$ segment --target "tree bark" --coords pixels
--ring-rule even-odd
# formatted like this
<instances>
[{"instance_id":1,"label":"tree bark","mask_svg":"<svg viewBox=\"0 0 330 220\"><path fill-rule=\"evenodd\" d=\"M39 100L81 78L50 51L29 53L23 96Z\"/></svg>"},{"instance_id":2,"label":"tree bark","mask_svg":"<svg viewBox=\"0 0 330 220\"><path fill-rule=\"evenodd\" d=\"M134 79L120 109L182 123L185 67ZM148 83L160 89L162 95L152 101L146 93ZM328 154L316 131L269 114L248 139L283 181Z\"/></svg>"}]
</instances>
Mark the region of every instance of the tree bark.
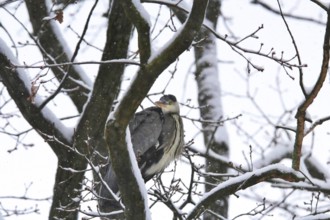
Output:
<instances>
[{"instance_id":1,"label":"tree bark","mask_svg":"<svg viewBox=\"0 0 330 220\"><path fill-rule=\"evenodd\" d=\"M221 86L219 81L216 45L216 41L214 35L209 31L202 27L199 37L202 45L195 47L195 54L196 70L195 74L198 87L198 100L199 106L203 106L200 112L203 120L218 121L222 119L223 115L223 109L221 101ZM227 131L223 125L217 126L213 126L207 123L202 123L205 147L212 150L220 155L228 157L229 152L229 148L227 140ZM211 24L213 29L216 29L218 18L220 14L220 0L211 0L207 8L206 17ZM212 204L209 208L218 214L226 218L228 214L228 197L220 197L216 203ZM210 159L206 159L206 171L214 173L227 173L227 166L221 162ZM205 177L206 182L210 184L205 185L206 192L212 190L214 186L225 180L221 178ZM219 218L205 211L204 219L210 220Z\"/></svg>"},{"instance_id":2,"label":"tree bark","mask_svg":"<svg viewBox=\"0 0 330 220\"><path fill-rule=\"evenodd\" d=\"M178 35L173 38L157 55L148 59L145 56L144 59L149 61L141 67L135 79L130 86L122 100L121 100L112 116L108 121L106 125L106 139L110 152L112 165L118 179L118 184L125 206L125 215L127 219L145 219L147 210L146 203L142 202L145 198L139 187L139 182L131 169L132 163L129 159L129 154L125 140L125 131L129 121L159 75L182 53L189 48L195 36L199 31L204 18L204 14L208 1L202 0L194 0L193 6L189 16ZM138 34L146 35L144 33L140 33L138 28ZM131 21L136 25L137 21Z\"/></svg>"},{"instance_id":3,"label":"tree bark","mask_svg":"<svg viewBox=\"0 0 330 220\"><path fill-rule=\"evenodd\" d=\"M122 76L124 72L124 64L113 64L109 65L103 64L100 67L96 78L91 96L86 104L85 109L77 127L74 138L73 147L86 155L88 155L95 150L101 153L102 155L107 156L108 152L103 138L105 122L111 110L114 99L117 97L119 90ZM128 19L124 16L124 12L120 6L118 0L114 0L109 15L109 20L107 34L107 39L101 61L122 58L126 58L128 50L129 41L132 29L132 26ZM75 159L70 161L67 166L74 168L72 169L82 170L86 169L87 163L85 158L78 158L75 154ZM64 181L66 177L63 170L59 167L57 176L62 177L56 179L55 186L54 195L61 195L62 189L56 186L61 186L60 182ZM76 178L69 182L67 186L75 186L71 188L72 193L81 188L80 184L83 179L83 173L76 173ZM57 216L64 213L57 213L57 206L60 204L53 203L50 216ZM101 159L96 157L91 159L94 163L94 165L98 165L104 161ZM78 207L79 201L73 206ZM62 202L61 199L56 201Z\"/></svg>"},{"instance_id":4,"label":"tree bark","mask_svg":"<svg viewBox=\"0 0 330 220\"><path fill-rule=\"evenodd\" d=\"M67 54L68 51L64 48L69 47L59 40L63 37L56 35L60 33L54 29L56 24L50 24L56 21L45 21L42 19L50 15L49 14L45 1L47 0L26 0L26 4L28 11L34 34L39 42L40 46L39 45L40 50L44 57L44 59L48 64L61 63L69 62L71 54ZM64 82L63 88L68 90L70 92L67 92L69 96L77 108L78 112L81 112L86 101L88 96L89 90L69 79ZM80 74L85 74L82 73L80 68L74 66L68 70L71 77L84 83L88 86L92 86L91 82L85 78L82 78ZM57 67L53 67L52 70L57 79L61 81L65 73L61 68Z\"/></svg>"},{"instance_id":5,"label":"tree bark","mask_svg":"<svg viewBox=\"0 0 330 220\"><path fill-rule=\"evenodd\" d=\"M57 129L50 120L41 113L47 106L41 110L35 104L27 100L31 96L29 86L19 76L15 69L11 68L9 62L5 56L2 56L1 61L3 69L3 80L9 92L27 121L47 141L54 151L58 159L58 165L56 173L52 203L49 215L49 219L77 219L79 211L79 201L84 173L87 166L87 162L86 158L95 150L99 151L103 155L109 155L103 138L105 122L111 110L113 102L118 94L125 65L123 64L104 64L100 66L98 74L95 81L93 90L89 100L85 94L87 91L82 87L70 96L75 104L79 112L85 107L75 131L74 136L67 139L64 136L63 131ZM119 1L112 1L113 10L110 11L107 35L107 39L101 61L127 57L128 47L132 29L132 26L119 5ZM69 60L68 56L65 52L64 47L58 39L52 27L49 23L42 22L42 18L47 16L47 9L44 1L28 1L27 5L34 30L40 41L40 45L44 48L46 53L58 58L56 62L66 62ZM58 68L52 68L53 72L60 80L64 75ZM81 80L79 73L74 68L70 68L71 76ZM71 81L67 80L63 88L72 88ZM96 165L104 161L93 158ZM78 150L82 155L77 154Z\"/></svg>"},{"instance_id":6,"label":"tree bark","mask_svg":"<svg viewBox=\"0 0 330 220\"><path fill-rule=\"evenodd\" d=\"M248 188L261 182L267 181L274 178L279 178L291 182L295 182L304 181L304 178L302 174L292 169L286 167L283 165L276 164L278 165L271 165L252 172L249 172L237 177L235 177L230 180L230 184L227 182L222 183L215 187L210 192L205 194L203 198L196 205L193 209L187 216L187 220L197 219L205 211L206 207L211 207L221 198L225 198L236 193L237 191Z\"/></svg>"}]
</instances>

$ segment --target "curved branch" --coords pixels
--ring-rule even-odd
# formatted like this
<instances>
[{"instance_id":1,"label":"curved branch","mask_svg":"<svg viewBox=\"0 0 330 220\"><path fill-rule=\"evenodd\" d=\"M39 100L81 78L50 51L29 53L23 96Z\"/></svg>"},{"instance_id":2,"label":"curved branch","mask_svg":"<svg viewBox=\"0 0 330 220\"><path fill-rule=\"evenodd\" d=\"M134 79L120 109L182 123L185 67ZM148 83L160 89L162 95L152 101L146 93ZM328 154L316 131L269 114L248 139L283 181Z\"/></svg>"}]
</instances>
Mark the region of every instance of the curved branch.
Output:
<instances>
[{"instance_id":1,"label":"curved branch","mask_svg":"<svg viewBox=\"0 0 330 220\"><path fill-rule=\"evenodd\" d=\"M70 75L70 67L72 66L68 66L68 67L65 74L61 80L60 83L56 89L39 107L39 109L41 109L43 108L52 100L58 95L66 83L66 82ZM91 9L86 21L81 37L80 37L70 61L73 62L78 54L80 47L80 46L87 31L90 20L94 10L98 3L98 0L95 0L94 4Z\"/></svg>"},{"instance_id":2,"label":"curved branch","mask_svg":"<svg viewBox=\"0 0 330 220\"><path fill-rule=\"evenodd\" d=\"M327 14L327 24L324 38L323 49L323 57L320 74L314 86L303 102L298 108L296 116L297 122L296 139L295 137L294 149L292 157L292 166L295 170L299 170L300 164L300 160L303 140L305 133L306 109L313 103L322 87L328 72L329 60L330 56L329 52L330 46L329 42L330 40L330 9L328 9Z\"/></svg>"},{"instance_id":3,"label":"curved branch","mask_svg":"<svg viewBox=\"0 0 330 220\"><path fill-rule=\"evenodd\" d=\"M50 139L43 135L45 134L54 136L62 142L68 144L72 141L72 133L67 130L61 122L54 117L51 117L53 114L50 109L44 109L43 111L39 111L36 103L34 103L34 99L39 100L39 97L35 94L33 92L34 89L26 75L24 71L13 68L11 64L12 61L17 62L9 48L5 48L5 43L0 39L0 73L2 80L8 91L8 92L15 102L20 111L24 117L33 128L47 141ZM48 142L54 151L57 155L61 153L66 150L59 146L59 144L55 142Z\"/></svg>"},{"instance_id":4,"label":"curved branch","mask_svg":"<svg viewBox=\"0 0 330 220\"><path fill-rule=\"evenodd\" d=\"M280 13L280 14L288 32L295 50L296 52L296 56L298 61L298 65L301 66L303 65L301 61L301 59L297 44L289 26L287 21L286 20L282 11L282 8L280 3L279 0L277 0L278 5ZM305 88L303 80L304 79L303 76L304 75L303 71L301 67L298 68L299 72L299 81L300 87L304 96L306 97L308 95Z\"/></svg>"},{"instance_id":5,"label":"curved branch","mask_svg":"<svg viewBox=\"0 0 330 220\"><path fill-rule=\"evenodd\" d=\"M322 3L318 0L311 0L311 2L315 3L317 5L323 9L323 10L328 11L328 8Z\"/></svg>"},{"instance_id":6,"label":"curved branch","mask_svg":"<svg viewBox=\"0 0 330 220\"><path fill-rule=\"evenodd\" d=\"M194 0L192 10L187 21L182 28L160 52L150 58L148 63L140 69L135 79L113 113L112 117L108 119L105 132L106 140L110 153L113 168L117 175L120 189L126 209L126 219L138 219L137 215L144 218L146 209L145 204L140 202L144 198L138 186L139 186L138 181L134 175L132 169L132 163L129 159L129 155L125 138L125 131L129 121L158 76L182 53L189 48L196 34L199 30L202 24L204 17L206 8L208 1L204 0ZM126 173L122 173L124 169Z\"/></svg>"},{"instance_id":7,"label":"curved branch","mask_svg":"<svg viewBox=\"0 0 330 220\"><path fill-rule=\"evenodd\" d=\"M293 19L306 21L311 22L317 23L316 24L324 25L326 24L322 22L314 19L313 18L303 17L305 16L294 15L291 13L284 13L283 15L286 17L292 18ZM258 0L254 0L250 2L253 4L255 4L259 5L269 11L278 15L282 13L278 11L274 8L273 8L269 5L262 1ZM323 10L327 11L327 8L322 3L317 0L311 0L311 1L320 6Z\"/></svg>"},{"instance_id":8,"label":"curved branch","mask_svg":"<svg viewBox=\"0 0 330 220\"><path fill-rule=\"evenodd\" d=\"M132 0L122 0L121 3L122 6L125 11L126 16L128 16L130 20L135 26L137 28L138 36L138 46L140 54L140 59L142 64L148 63L147 62L151 54L150 32L150 28L149 19L148 15L139 1Z\"/></svg>"},{"instance_id":9,"label":"curved branch","mask_svg":"<svg viewBox=\"0 0 330 220\"><path fill-rule=\"evenodd\" d=\"M283 165L278 164L276 165L271 165L255 171L247 173L237 177L231 179L220 184L216 187L204 195L201 200L188 215L186 219L189 220L193 219L197 219L210 205L216 202L220 198L231 195L240 190L248 188L261 182L267 181L273 178L279 178L291 182L296 182L301 181L304 179L301 174L291 169L286 167Z\"/></svg>"},{"instance_id":10,"label":"curved branch","mask_svg":"<svg viewBox=\"0 0 330 220\"><path fill-rule=\"evenodd\" d=\"M299 68L306 67L306 64L300 64L302 65L291 63L290 62L297 56L295 56L291 58L285 59L282 57L277 57L272 54L274 53L267 53L261 52L261 49L257 50L255 50L243 47L239 45L240 42L248 37L253 35L255 32L242 39L235 42L228 40L226 36L223 36L218 33L211 27L208 24L204 23L203 26L207 29L218 39L228 44L229 47L244 59L246 60L248 64L249 64L258 71L262 71L265 70L261 67L259 67L252 63L242 52L259 56L267 58L274 61L284 67L286 67L290 69L295 68ZM172 2L161 0L143 0L144 2L153 3L163 4L173 9L179 9L177 10L176 11L176 15L182 23L185 19L184 13L189 13L187 9L181 5L180 6L181 1L179 0L176 2ZM258 31L263 28L262 27L261 25L257 30ZM180 12L178 11L183 12L183 13L178 13Z\"/></svg>"},{"instance_id":11,"label":"curved branch","mask_svg":"<svg viewBox=\"0 0 330 220\"><path fill-rule=\"evenodd\" d=\"M118 94L119 89L125 65L123 64L110 64L102 63L100 67L94 83L93 89L87 102L75 131L73 144L73 148L86 155L95 148L102 155L108 155L103 136L105 122L112 107L113 101ZM117 0L113 2L112 7L109 13L107 35L106 43L103 50L102 61L116 59L126 58L128 49L129 41L131 35L132 25L126 17ZM81 189L81 183L84 177L84 173L69 173L59 167L58 166L55 184L58 187L54 189L54 199L51 209L50 218L57 216L65 216L65 211L59 209L63 203L63 194L65 193L71 201L73 209L77 214L78 210L79 201L73 200L74 196L69 196L81 193L77 189ZM74 159L65 164L59 164L63 167L68 167L77 170L84 170L87 166L87 162L85 158L80 156L74 155ZM98 158L93 158L93 163L98 164L104 161ZM65 188L61 183L65 181ZM71 215L68 219L75 219Z\"/></svg>"},{"instance_id":12,"label":"curved branch","mask_svg":"<svg viewBox=\"0 0 330 220\"><path fill-rule=\"evenodd\" d=\"M161 73L164 70L172 63L176 60L178 56L188 49L197 33L198 33L204 19L205 12L208 1L202 0L195 0L193 5L192 10L186 22L183 26L173 38L161 49L159 53L152 55L149 60L148 64L141 68L131 86L123 98L121 102L118 106L116 113L121 115L116 115L116 118L121 117L126 118L126 124L128 124L129 119L133 116L134 112L147 94L154 82ZM131 111L127 111L127 109L131 109Z\"/></svg>"},{"instance_id":13,"label":"curved branch","mask_svg":"<svg viewBox=\"0 0 330 220\"><path fill-rule=\"evenodd\" d=\"M46 59L47 63L51 64L62 63L67 63L70 59L71 53L65 48L69 48L65 41L62 40L62 36L59 36L59 31L53 21L44 21L43 18L48 16L47 6L46 5L45 0L27 0L25 1L28 11L34 34L38 37L36 43ZM78 85L70 80L66 80L64 84L64 89L69 89L74 88L78 86L79 89L69 93L68 94L74 103L78 111L81 112L86 101L87 97L85 94L89 92L85 87ZM87 86L91 86L92 84L90 80L78 65L70 70L70 76L79 81L84 82ZM63 70L59 67L54 66L52 70L57 79L58 79L60 82L64 75ZM30 37L34 40L36 37Z\"/></svg>"}]
</instances>

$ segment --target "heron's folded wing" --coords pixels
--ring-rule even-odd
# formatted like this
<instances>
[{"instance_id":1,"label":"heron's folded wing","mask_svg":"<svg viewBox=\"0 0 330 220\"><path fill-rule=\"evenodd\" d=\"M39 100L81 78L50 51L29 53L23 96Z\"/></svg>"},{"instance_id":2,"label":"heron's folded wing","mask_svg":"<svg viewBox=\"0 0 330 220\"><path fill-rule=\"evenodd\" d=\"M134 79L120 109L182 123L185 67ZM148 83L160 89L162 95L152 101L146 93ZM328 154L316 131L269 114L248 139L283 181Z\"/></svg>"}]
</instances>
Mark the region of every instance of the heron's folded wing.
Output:
<instances>
[{"instance_id":1,"label":"heron's folded wing","mask_svg":"<svg viewBox=\"0 0 330 220\"><path fill-rule=\"evenodd\" d=\"M130 121L129 125L133 147L135 153L137 157L143 154L150 149L159 145L159 137L162 131L163 123L163 114L160 108L155 107L151 107L144 110L135 114L134 118Z\"/></svg>"}]
</instances>

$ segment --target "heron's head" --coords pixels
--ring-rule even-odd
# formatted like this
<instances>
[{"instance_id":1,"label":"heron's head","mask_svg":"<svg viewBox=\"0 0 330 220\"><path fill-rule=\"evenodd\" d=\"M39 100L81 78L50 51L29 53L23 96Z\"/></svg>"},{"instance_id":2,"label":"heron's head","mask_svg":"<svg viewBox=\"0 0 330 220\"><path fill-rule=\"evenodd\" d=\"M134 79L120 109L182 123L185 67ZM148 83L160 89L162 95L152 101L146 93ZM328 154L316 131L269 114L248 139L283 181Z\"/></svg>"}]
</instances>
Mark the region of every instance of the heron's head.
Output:
<instances>
[{"instance_id":1,"label":"heron's head","mask_svg":"<svg viewBox=\"0 0 330 220\"><path fill-rule=\"evenodd\" d=\"M173 95L165 95L161 97L160 100L155 102L156 106L160 107L165 115L167 113L172 113L179 114L180 110L179 105L175 96Z\"/></svg>"}]
</instances>

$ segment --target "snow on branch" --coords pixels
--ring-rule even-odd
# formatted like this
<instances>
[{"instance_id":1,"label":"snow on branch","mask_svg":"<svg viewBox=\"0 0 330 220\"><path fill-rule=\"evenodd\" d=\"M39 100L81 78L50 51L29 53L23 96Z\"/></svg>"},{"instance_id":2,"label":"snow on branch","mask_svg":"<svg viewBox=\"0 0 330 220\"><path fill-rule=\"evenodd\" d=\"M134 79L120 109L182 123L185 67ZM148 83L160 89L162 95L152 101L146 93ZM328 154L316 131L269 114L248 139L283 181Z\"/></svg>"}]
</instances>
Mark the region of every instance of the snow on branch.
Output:
<instances>
[{"instance_id":1,"label":"snow on branch","mask_svg":"<svg viewBox=\"0 0 330 220\"><path fill-rule=\"evenodd\" d=\"M44 38L51 42L51 43L43 41L45 43L40 42L41 46L45 48L45 51L51 51L50 48L56 46L56 50L58 50L58 54L65 53L65 58L60 61L50 56L46 53L50 63L53 64L60 63L64 63L67 61L71 60L71 63L77 56L73 54L78 52L73 52L71 51L67 41L61 32L58 25L54 22L49 22L49 25L45 25L46 31L44 31L50 34ZM74 65L72 71L73 71L70 75L80 79L85 84L89 87L93 87L93 83L90 79L87 74L80 65ZM83 33L80 35L78 43L76 46L76 50L79 50L80 45L83 40L90 21L91 16L98 1L96 1L90 12L85 25ZM32 1L25 4L30 5L29 8L36 8L41 3ZM46 7L50 12L53 5L49 2L45 1L44 3ZM38 15L38 19L45 20L40 18L43 16L43 12ZM51 69L55 72L56 68ZM35 29L39 27L39 26L33 28ZM59 10L62 11L63 9ZM34 12L29 12L32 13Z\"/></svg>"},{"instance_id":2,"label":"snow on branch","mask_svg":"<svg viewBox=\"0 0 330 220\"><path fill-rule=\"evenodd\" d=\"M149 63L139 70L139 72L129 88L121 101L118 105L116 110L115 115L117 119L121 119L125 121L123 124L126 127L130 118L132 117L139 104L140 104L147 94L154 82L161 73L164 70L182 53L190 46L195 36L198 32L201 26L204 19L205 11L207 5L207 1L195 0L193 5L192 10L186 22L183 26L180 32L170 43L166 44L166 47L156 56L149 60Z\"/></svg>"},{"instance_id":3,"label":"snow on branch","mask_svg":"<svg viewBox=\"0 0 330 220\"><path fill-rule=\"evenodd\" d=\"M292 169L280 164L275 164L250 172L246 173L242 175L231 179L220 184L216 187L210 191L204 194L200 201L196 204L195 208L189 213L188 212L187 220L193 219L197 219L206 209L218 199L227 196L231 195L240 190L248 188L261 182L267 181L274 178L279 178L287 181L294 182L303 181L304 179L303 175Z\"/></svg>"},{"instance_id":4,"label":"snow on branch","mask_svg":"<svg viewBox=\"0 0 330 220\"><path fill-rule=\"evenodd\" d=\"M148 219L150 216L149 212L145 211L148 209L147 203L145 199L145 194L141 188L141 181L142 177L137 175L136 168L137 164L133 165L131 164L137 163L130 149L133 146L130 146L131 143L127 141L128 139L126 132L127 124L123 126L123 120L118 120L118 118L109 117L106 127L105 136L108 146L110 147L111 163L116 174L118 180L118 184L123 201L126 208L125 211L125 215L126 219Z\"/></svg>"},{"instance_id":5,"label":"snow on branch","mask_svg":"<svg viewBox=\"0 0 330 220\"><path fill-rule=\"evenodd\" d=\"M111 159L114 170L117 176L122 196L125 203L127 219L136 219L145 217L145 209L148 209L142 201L141 189L138 186L138 182L133 172L125 139L126 128L129 121L157 78L170 64L176 60L179 55L189 48L195 36L198 32L203 22L206 8L208 1L204 0L194 0L193 6L190 15L178 34L167 44L163 48L157 56L148 59L147 63L139 71L136 77L119 103L116 108L112 118L108 119L105 130L105 135L107 144L110 151ZM145 62L147 54L141 55L141 63ZM124 1L122 3L132 6L132 2ZM138 16L141 22L143 16L139 13L134 16Z\"/></svg>"},{"instance_id":6,"label":"snow on branch","mask_svg":"<svg viewBox=\"0 0 330 220\"><path fill-rule=\"evenodd\" d=\"M129 18L136 28L138 33L138 44L140 55L140 59L142 64L147 63L151 53L150 31L150 22L149 15L144 8L140 2L136 0L122 0L121 2L122 6L125 11L126 14Z\"/></svg>"},{"instance_id":7,"label":"snow on branch","mask_svg":"<svg viewBox=\"0 0 330 220\"><path fill-rule=\"evenodd\" d=\"M203 1L195 0L188 18L181 28L178 30L177 34L164 45L157 54L155 54L150 58L149 63L150 69L154 65L166 65L166 68L170 64L183 52L188 49L202 25L204 20L205 10L208 1Z\"/></svg>"},{"instance_id":8,"label":"snow on branch","mask_svg":"<svg viewBox=\"0 0 330 220\"><path fill-rule=\"evenodd\" d=\"M10 50L0 38L0 72L3 82L11 96L27 121L31 124L31 126L39 132L43 137L42 133L56 136L60 140L64 143L68 143L71 142L73 132L64 125L54 114L49 108L44 108L41 112L38 108L38 103L41 103L42 98L36 94L36 90L28 77L26 72L21 69L16 69L12 67L11 62L19 63L18 62ZM54 147L54 151L57 152L60 150Z\"/></svg>"},{"instance_id":9,"label":"snow on branch","mask_svg":"<svg viewBox=\"0 0 330 220\"><path fill-rule=\"evenodd\" d=\"M282 144L282 145L275 146L277 147L267 149L262 157L253 162L253 167L258 169L271 164L278 163L285 158L290 158L291 156L292 149L291 145Z\"/></svg>"},{"instance_id":10,"label":"snow on branch","mask_svg":"<svg viewBox=\"0 0 330 220\"><path fill-rule=\"evenodd\" d=\"M151 220L151 214L149 209L148 200L148 196L147 191L145 187L145 183L142 176L141 172L139 168L133 148L133 147L130 131L128 127L126 129L126 137L125 139L127 144L127 148L129 153L130 161L132 162L132 166L131 168L134 175L137 180L138 186L141 193L144 205L145 211L144 210L146 220Z\"/></svg>"},{"instance_id":11,"label":"snow on branch","mask_svg":"<svg viewBox=\"0 0 330 220\"><path fill-rule=\"evenodd\" d=\"M244 59L245 59L249 66L251 66L258 71L264 71L264 68L253 63L245 54L251 54L256 55L267 58L276 62L285 68L290 68L288 69L296 68L300 69L307 66L306 64L295 64L290 61L294 60L298 55L288 58L284 58L282 53L280 57L275 56L275 52L273 48L268 52L262 52L263 43L258 50L251 49L242 46L239 44L251 37L254 37L256 33L263 29L263 25L259 26L255 31L239 40L235 41L229 40L227 35L223 36L218 33L211 26L207 20L203 22L203 27L207 29L218 39L224 42L235 52ZM162 0L144 0L144 2L152 3L163 4L168 6L179 10L184 13L188 13L187 7L179 0L174 2L170 1ZM177 13L178 19L180 17Z\"/></svg>"}]
</instances>

